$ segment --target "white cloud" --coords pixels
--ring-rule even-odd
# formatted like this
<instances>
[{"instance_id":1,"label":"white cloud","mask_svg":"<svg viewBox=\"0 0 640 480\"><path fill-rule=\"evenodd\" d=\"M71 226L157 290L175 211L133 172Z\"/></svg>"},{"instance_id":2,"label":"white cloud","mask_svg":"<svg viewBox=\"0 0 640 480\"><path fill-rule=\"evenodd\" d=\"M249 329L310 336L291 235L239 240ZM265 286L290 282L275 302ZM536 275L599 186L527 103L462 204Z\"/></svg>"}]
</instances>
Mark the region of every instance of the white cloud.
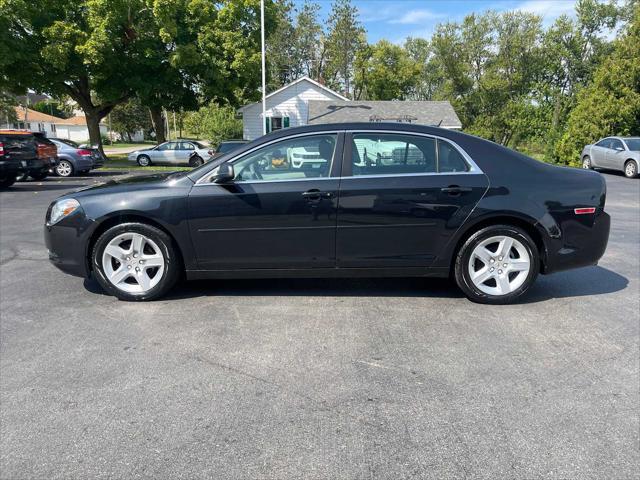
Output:
<instances>
[{"instance_id":1,"label":"white cloud","mask_svg":"<svg viewBox=\"0 0 640 480\"><path fill-rule=\"evenodd\" d=\"M422 23L426 21L430 21L442 18L443 16L442 14L433 12L431 10L423 9L414 9L416 10L411 10L402 15L401 17L389 20L389 23L398 24L418 24Z\"/></svg>"},{"instance_id":2,"label":"white cloud","mask_svg":"<svg viewBox=\"0 0 640 480\"><path fill-rule=\"evenodd\" d=\"M541 16L543 19L544 23L552 23L557 18L563 15L573 16L575 13L575 0L528 0L508 10L518 10L532 13Z\"/></svg>"}]
</instances>

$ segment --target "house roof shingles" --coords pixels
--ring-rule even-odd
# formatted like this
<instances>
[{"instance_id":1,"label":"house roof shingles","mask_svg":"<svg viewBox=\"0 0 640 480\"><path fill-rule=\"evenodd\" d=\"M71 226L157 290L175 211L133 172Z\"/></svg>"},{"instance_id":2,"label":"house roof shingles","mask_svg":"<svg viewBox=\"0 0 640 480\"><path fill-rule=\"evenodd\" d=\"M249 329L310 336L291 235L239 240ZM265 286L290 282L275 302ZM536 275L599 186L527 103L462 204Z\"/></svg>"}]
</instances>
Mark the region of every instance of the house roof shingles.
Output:
<instances>
[{"instance_id":1,"label":"house roof shingles","mask_svg":"<svg viewBox=\"0 0 640 480\"><path fill-rule=\"evenodd\" d=\"M404 121L417 124L437 126L448 128L461 128L462 124L451 104L447 101L321 101L311 100L309 104L309 111L308 124L359 122L373 122L378 121L385 122Z\"/></svg>"},{"instance_id":2,"label":"house roof shingles","mask_svg":"<svg viewBox=\"0 0 640 480\"><path fill-rule=\"evenodd\" d=\"M27 109L27 121L33 122L59 123L64 121L63 119L43 113L31 109ZM23 122L25 119L25 107L15 107L16 114L18 121Z\"/></svg>"}]
</instances>

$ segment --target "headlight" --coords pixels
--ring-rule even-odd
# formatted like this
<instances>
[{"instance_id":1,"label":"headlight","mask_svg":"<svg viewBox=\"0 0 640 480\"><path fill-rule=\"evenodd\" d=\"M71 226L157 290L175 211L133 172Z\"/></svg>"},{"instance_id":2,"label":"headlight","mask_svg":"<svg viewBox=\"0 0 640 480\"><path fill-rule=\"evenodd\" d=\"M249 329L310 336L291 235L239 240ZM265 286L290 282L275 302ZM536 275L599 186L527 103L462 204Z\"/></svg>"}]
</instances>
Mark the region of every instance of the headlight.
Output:
<instances>
[{"instance_id":1,"label":"headlight","mask_svg":"<svg viewBox=\"0 0 640 480\"><path fill-rule=\"evenodd\" d=\"M64 199L55 202L51 210L51 216L50 214L49 224L52 225L57 223L64 218L71 214L75 211L81 207L78 201L74 199Z\"/></svg>"}]
</instances>

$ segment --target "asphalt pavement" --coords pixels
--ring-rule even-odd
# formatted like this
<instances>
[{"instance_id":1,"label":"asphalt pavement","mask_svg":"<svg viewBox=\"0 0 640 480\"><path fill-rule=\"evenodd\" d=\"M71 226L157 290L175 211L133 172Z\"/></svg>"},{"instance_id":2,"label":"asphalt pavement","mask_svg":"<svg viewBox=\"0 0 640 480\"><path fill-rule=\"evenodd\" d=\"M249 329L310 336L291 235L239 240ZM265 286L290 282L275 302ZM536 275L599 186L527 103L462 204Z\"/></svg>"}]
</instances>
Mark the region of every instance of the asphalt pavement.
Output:
<instances>
[{"instance_id":1,"label":"asphalt pavement","mask_svg":"<svg viewBox=\"0 0 640 480\"><path fill-rule=\"evenodd\" d=\"M426 279L363 279L199 281L181 284L166 298L152 303L125 303L103 294L96 282L64 275L48 263L42 232L46 207L55 196L105 177L26 182L0 194L0 479L174 478L259 479L486 478L639 478L640 181L605 173L608 186L607 210L613 218L608 250L598 266L540 277L521 305L481 306L466 300L452 282Z\"/></svg>"}]
</instances>

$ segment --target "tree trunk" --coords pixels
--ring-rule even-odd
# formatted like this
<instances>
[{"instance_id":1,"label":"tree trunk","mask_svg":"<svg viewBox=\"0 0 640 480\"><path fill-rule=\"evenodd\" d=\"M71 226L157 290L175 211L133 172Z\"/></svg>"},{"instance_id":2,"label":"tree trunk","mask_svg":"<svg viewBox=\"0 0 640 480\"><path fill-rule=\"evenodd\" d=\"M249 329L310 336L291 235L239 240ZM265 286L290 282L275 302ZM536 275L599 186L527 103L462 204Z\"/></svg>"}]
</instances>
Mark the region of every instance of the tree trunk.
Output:
<instances>
[{"instance_id":1,"label":"tree trunk","mask_svg":"<svg viewBox=\"0 0 640 480\"><path fill-rule=\"evenodd\" d=\"M88 129L89 133L89 142L91 146L98 146L101 152L103 152L102 146L102 142L99 123L102 118L97 112L93 111L85 111L85 116Z\"/></svg>"},{"instance_id":2,"label":"tree trunk","mask_svg":"<svg viewBox=\"0 0 640 480\"><path fill-rule=\"evenodd\" d=\"M166 141L166 136L164 119L162 113L162 109L159 107L149 107L149 109L153 126L156 137L156 141L158 144L162 143Z\"/></svg>"}]
</instances>

